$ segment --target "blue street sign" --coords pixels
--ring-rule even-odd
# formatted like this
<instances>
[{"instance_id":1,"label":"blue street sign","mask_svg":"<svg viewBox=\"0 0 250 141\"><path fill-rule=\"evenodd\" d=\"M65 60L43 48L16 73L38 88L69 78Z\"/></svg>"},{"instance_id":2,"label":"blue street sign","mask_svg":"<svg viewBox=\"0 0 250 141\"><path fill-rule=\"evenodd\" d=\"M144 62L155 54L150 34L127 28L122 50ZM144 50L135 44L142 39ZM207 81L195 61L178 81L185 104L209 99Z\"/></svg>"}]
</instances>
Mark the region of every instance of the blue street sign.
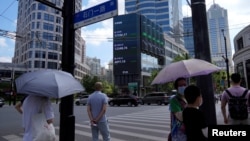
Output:
<instances>
[{"instance_id":1,"label":"blue street sign","mask_svg":"<svg viewBox=\"0 0 250 141\"><path fill-rule=\"evenodd\" d=\"M74 27L75 29L81 27L104 20L110 18L114 17L114 16L118 15L118 5L117 0L110 0L108 1L103 3L87 9L79 12L74 15Z\"/></svg>"}]
</instances>

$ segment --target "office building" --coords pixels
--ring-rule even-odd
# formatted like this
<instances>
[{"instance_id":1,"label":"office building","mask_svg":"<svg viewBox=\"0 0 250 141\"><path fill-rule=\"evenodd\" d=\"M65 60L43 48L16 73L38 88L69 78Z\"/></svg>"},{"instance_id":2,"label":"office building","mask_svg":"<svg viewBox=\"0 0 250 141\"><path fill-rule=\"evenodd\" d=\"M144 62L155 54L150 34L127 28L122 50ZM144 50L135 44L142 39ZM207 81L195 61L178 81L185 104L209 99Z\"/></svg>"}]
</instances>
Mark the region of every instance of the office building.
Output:
<instances>
[{"instance_id":1,"label":"office building","mask_svg":"<svg viewBox=\"0 0 250 141\"><path fill-rule=\"evenodd\" d=\"M184 45L186 49L187 49L189 53L189 57L194 58L195 58L194 40L193 32L192 17L184 17L183 20L184 34L183 32L184 41Z\"/></svg>"},{"instance_id":2,"label":"office building","mask_svg":"<svg viewBox=\"0 0 250 141\"><path fill-rule=\"evenodd\" d=\"M113 45L113 54L114 80L114 84L120 88L120 89L129 87L131 93L136 90L140 96L144 95L148 90L152 90L149 79L151 74L154 70L159 70L166 65L171 63L171 62L177 55L186 54L187 51L182 45L178 44L173 40L163 33L162 27L144 16L136 13L128 14L114 17L113 26L113 36L114 40Z\"/></svg>"},{"instance_id":3,"label":"office building","mask_svg":"<svg viewBox=\"0 0 250 141\"><path fill-rule=\"evenodd\" d=\"M167 34L172 38L174 38L177 43L184 44L184 41L182 37L183 30L182 17L183 19L182 12L182 0L125 0L125 12L129 14L132 13L137 13L143 15L149 19L162 27L163 32Z\"/></svg>"},{"instance_id":4,"label":"office building","mask_svg":"<svg viewBox=\"0 0 250 141\"><path fill-rule=\"evenodd\" d=\"M12 62L16 64L21 64L25 65L28 71L34 71L40 69L61 69L62 48L63 30L63 22L62 11L57 10L34 0L19 0L18 11L17 23L17 28L16 30L17 34L22 35L21 39L16 41L15 48L14 57ZM89 68L85 64L84 60L85 54L85 43L81 36L81 30L77 29L75 33L75 64L71 64L77 68L74 70L74 74L77 79L81 79L83 75L89 72ZM82 0L76 0L76 6L75 8L76 12L80 11L82 7ZM50 2L54 3L57 7L62 8L63 4L63 1L57 0L50 0Z\"/></svg>"},{"instance_id":5,"label":"office building","mask_svg":"<svg viewBox=\"0 0 250 141\"><path fill-rule=\"evenodd\" d=\"M235 52L233 56L233 60L235 65L235 72L240 73L242 78L242 82L241 85L249 89L250 87L250 42L249 37L250 29L250 25L248 25L237 34L234 38L234 42Z\"/></svg>"},{"instance_id":6,"label":"office building","mask_svg":"<svg viewBox=\"0 0 250 141\"><path fill-rule=\"evenodd\" d=\"M225 50L227 49L227 57L229 61L229 70L231 73L233 68L232 65L232 51L230 41L229 30L228 19L227 10L221 7L217 4L213 4L208 10L207 12L209 36L210 42L209 40L210 45L210 49L212 61L214 63L218 66L224 68L226 71L226 64L225 60L226 58L226 54ZM226 37L226 41L224 40Z\"/></svg>"},{"instance_id":7,"label":"office building","mask_svg":"<svg viewBox=\"0 0 250 141\"><path fill-rule=\"evenodd\" d=\"M99 76L97 77L101 76L101 60L95 57L94 58L88 57L86 59L87 64L90 68L91 72L89 73L93 76Z\"/></svg>"}]
</instances>

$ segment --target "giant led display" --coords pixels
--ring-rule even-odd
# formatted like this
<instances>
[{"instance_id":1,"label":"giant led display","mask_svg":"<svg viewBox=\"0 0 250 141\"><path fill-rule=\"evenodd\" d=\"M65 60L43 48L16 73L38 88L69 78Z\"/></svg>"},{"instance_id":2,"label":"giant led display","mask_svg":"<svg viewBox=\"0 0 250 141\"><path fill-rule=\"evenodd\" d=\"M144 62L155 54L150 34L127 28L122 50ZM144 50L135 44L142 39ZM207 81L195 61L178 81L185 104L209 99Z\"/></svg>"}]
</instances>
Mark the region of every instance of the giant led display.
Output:
<instances>
[{"instance_id":1,"label":"giant led display","mask_svg":"<svg viewBox=\"0 0 250 141\"><path fill-rule=\"evenodd\" d=\"M113 36L114 40L113 45L113 59L114 71L114 75L125 75L136 74L140 73L140 37L139 39L140 32L139 15L135 14L131 14L133 15L129 15L119 16L114 18L114 24L113 28L114 28L113 32L114 32Z\"/></svg>"}]
</instances>

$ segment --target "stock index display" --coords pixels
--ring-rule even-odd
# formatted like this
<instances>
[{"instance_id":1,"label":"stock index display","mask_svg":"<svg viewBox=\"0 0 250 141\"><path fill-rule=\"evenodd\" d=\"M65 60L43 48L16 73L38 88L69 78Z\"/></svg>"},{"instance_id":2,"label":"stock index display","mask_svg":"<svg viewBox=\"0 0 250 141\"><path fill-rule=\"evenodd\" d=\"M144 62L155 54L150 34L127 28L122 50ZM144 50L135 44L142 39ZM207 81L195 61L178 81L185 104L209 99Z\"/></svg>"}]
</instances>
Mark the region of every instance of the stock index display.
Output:
<instances>
[{"instance_id":1,"label":"stock index display","mask_svg":"<svg viewBox=\"0 0 250 141\"><path fill-rule=\"evenodd\" d=\"M138 74L140 71L140 16L136 14L128 14L130 15L125 15L114 17L114 24L113 29L114 27L113 34L113 56L114 74L117 75L121 75Z\"/></svg>"}]
</instances>

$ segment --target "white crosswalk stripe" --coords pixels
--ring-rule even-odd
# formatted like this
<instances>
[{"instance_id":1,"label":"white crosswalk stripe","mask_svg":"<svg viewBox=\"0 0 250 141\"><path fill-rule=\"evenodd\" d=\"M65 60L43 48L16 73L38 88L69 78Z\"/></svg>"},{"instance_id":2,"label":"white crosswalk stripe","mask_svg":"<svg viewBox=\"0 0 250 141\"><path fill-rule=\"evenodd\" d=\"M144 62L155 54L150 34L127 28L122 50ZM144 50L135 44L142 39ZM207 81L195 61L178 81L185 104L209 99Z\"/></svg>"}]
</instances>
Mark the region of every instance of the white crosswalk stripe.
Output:
<instances>
[{"instance_id":1,"label":"white crosswalk stripe","mask_svg":"<svg viewBox=\"0 0 250 141\"><path fill-rule=\"evenodd\" d=\"M165 106L164 107L152 110L148 110L140 112L121 115L116 116L108 118L110 127L111 139L113 141L166 141L170 126L170 118L169 113ZM81 137L81 141L90 141L91 139L91 131L88 120L84 124L80 124L76 123L75 126L76 127L75 131L75 135ZM22 141L22 134L18 135L8 135L1 137L3 138L7 141ZM57 125L54 129L59 130L59 128ZM79 138L74 141L80 141L79 137L77 137ZM101 135L100 137L99 135L100 140L102 139ZM57 136L59 139L58 135Z\"/></svg>"},{"instance_id":2,"label":"white crosswalk stripe","mask_svg":"<svg viewBox=\"0 0 250 141\"><path fill-rule=\"evenodd\" d=\"M8 141L22 141L22 140L21 136L13 135L7 135L2 137L4 138L4 139Z\"/></svg>"}]
</instances>

